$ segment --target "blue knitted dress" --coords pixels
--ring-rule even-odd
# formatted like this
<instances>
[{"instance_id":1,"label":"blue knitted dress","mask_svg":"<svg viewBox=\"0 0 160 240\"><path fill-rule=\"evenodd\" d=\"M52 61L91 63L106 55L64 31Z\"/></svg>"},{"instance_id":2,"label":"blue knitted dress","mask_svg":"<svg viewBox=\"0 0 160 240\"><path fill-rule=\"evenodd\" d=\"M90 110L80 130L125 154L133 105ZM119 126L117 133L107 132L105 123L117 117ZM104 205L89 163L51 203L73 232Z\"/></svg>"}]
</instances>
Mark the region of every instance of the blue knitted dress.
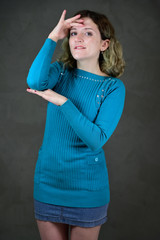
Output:
<instances>
[{"instance_id":1,"label":"blue knitted dress","mask_svg":"<svg viewBox=\"0 0 160 240\"><path fill-rule=\"evenodd\" d=\"M80 69L73 69L63 68L63 63L56 61L51 63L53 54L56 46L56 42L47 38L38 54L31 65L27 78L27 83L30 88L43 91L43 90L50 89L64 96L68 99L65 103L60 106L58 106L48 101L45 129L43 140L38 153L38 159L36 165L34 179L34 199L44 203L72 207L83 207L87 208L104 206L110 202L110 194L108 174L104 150L102 148L115 130L123 111L125 98L125 87L123 83L120 79L113 77L100 76Z\"/></svg>"}]
</instances>

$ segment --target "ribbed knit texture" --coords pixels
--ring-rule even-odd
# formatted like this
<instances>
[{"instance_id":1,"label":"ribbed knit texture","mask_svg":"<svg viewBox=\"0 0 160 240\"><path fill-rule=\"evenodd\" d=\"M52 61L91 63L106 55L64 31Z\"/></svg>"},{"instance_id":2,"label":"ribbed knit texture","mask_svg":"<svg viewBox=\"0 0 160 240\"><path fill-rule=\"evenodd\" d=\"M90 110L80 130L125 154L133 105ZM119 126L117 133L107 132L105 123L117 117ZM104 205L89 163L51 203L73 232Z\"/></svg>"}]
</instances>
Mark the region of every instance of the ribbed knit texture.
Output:
<instances>
[{"instance_id":1,"label":"ribbed knit texture","mask_svg":"<svg viewBox=\"0 0 160 240\"><path fill-rule=\"evenodd\" d=\"M56 61L51 63L52 57L57 43L47 38L38 54L32 64L27 77L27 83L30 88L42 91L46 89L51 89L69 99L64 103L60 107L48 101L45 130L42 144L39 150L35 171L34 182L34 198L38 201L59 205L74 207L95 207L102 206L110 201L110 194L108 174L104 150L102 148L114 131L120 119L123 110L125 98L125 88L123 82L117 78L101 76L79 69L75 69L71 70L67 69L63 70L63 64Z\"/></svg>"}]
</instances>

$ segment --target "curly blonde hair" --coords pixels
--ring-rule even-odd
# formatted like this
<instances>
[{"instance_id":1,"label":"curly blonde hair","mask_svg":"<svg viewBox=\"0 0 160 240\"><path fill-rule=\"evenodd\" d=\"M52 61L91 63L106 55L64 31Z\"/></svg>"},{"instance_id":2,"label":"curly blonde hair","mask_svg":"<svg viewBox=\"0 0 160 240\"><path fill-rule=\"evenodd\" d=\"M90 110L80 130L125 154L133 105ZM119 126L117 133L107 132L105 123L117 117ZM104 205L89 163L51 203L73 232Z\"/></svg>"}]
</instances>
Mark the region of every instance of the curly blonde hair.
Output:
<instances>
[{"instance_id":1,"label":"curly blonde hair","mask_svg":"<svg viewBox=\"0 0 160 240\"><path fill-rule=\"evenodd\" d=\"M125 66L125 62L123 58L122 46L116 38L115 35L115 31L112 25L106 16L102 14L88 10L82 10L77 12L74 16L81 14L81 18L86 17L90 18L98 27L101 36L101 40L110 39L109 46L104 52L100 52L99 59L99 64L101 71L110 76L114 77L118 77L122 75L124 71ZM62 62L64 63L64 67L68 67L70 69L76 68L77 64L70 51L69 42L70 33L68 33L68 36L63 40L62 45L62 50L63 50L61 54L58 58L57 60Z\"/></svg>"}]
</instances>

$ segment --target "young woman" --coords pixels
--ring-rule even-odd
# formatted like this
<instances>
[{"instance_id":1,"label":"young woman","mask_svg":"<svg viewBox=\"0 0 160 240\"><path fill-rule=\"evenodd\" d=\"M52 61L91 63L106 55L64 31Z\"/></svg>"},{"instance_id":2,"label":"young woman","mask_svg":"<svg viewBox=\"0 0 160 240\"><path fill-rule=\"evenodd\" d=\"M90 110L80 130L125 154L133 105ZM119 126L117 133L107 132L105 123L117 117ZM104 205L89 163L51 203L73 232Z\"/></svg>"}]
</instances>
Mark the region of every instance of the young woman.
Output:
<instances>
[{"instance_id":1,"label":"young woman","mask_svg":"<svg viewBox=\"0 0 160 240\"><path fill-rule=\"evenodd\" d=\"M122 49L120 44L116 39L113 27L107 17L102 14L87 10L80 11L71 18L65 20L66 10L64 10L57 25L49 35L34 61L29 71L27 79L27 83L29 87L27 91L31 93L36 94L48 101L45 131L42 145L39 150L34 179L34 199L35 215L42 240L63 240L68 239L68 228L70 225L70 234L71 240L97 240L101 225L107 221L107 211L110 199L109 182L104 150L102 148L114 131L120 119L123 110L125 98L125 88L123 82L117 77L121 76L124 70L124 61L122 55ZM56 45L57 41L63 39L63 50L62 54L57 61L51 63L52 58Z\"/></svg>"}]
</instances>

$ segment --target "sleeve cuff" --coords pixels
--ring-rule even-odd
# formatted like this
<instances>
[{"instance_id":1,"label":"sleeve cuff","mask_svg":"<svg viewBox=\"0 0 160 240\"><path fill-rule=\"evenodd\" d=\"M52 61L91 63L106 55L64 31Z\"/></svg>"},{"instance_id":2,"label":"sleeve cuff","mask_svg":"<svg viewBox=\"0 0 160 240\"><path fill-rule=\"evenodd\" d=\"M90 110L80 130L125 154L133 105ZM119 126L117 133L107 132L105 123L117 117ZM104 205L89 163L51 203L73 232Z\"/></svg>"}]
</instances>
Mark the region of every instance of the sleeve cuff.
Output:
<instances>
[{"instance_id":1,"label":"sleeve cuff","mask_svg":"<svg viewBox=\"0 0 160 240\"><path fill-rule=\"evenodd\" d=\"M51 48L52 50L53 48L53 52L56 46L57 42L56 42L49 38L48 37L45 41L44 45Z\"/></svg>"}]
</instances>

